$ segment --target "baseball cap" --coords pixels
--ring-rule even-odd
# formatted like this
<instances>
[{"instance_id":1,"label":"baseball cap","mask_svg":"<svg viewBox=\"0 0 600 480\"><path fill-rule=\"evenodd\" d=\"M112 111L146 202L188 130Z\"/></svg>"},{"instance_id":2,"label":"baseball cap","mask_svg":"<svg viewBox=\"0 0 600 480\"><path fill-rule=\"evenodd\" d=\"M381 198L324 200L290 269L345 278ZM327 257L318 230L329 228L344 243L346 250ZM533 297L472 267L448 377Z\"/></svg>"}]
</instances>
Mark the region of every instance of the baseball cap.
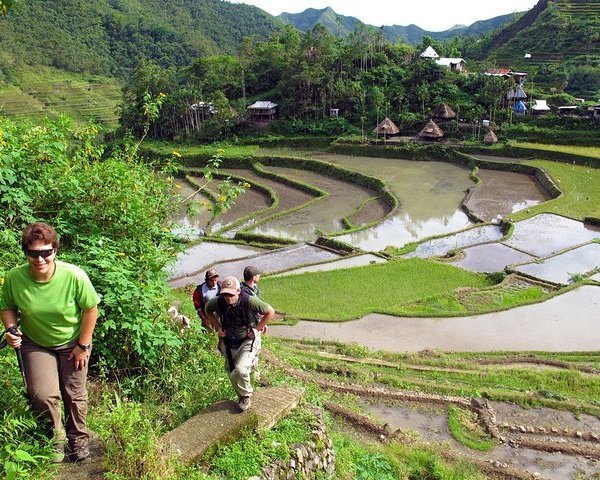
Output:
<instances>
[{"instance_id":1,"label":"baseball cap","mask_svg":"<svg viewBox=\"0 0 600 480\"><path fill-rule=\"evenodd\" d=\"M243 275L245 280L249 280L250 279L254 276L256 275L260 275L262 273L257 267L253 266L246 266L244 270Z\"/></svg>"},{"instance_id":2,"label":"baseball cap","mask_svg":"<svg viewBox=\"0 0 600 480\"><path fill-rule=\"evenodd\" d=\"M205 280L207 280L211 278L217 277L219 276L215 269L210 269L206 271L205 276Z\"/></svg>"},{"instance_id":3,"label":"baseball cap","mask_svg":"<svg viewBox=\"0 0 600 480\"><path fill-rule=\"evenodd\" d=\"M229 294L234 295L238 293L240 289L240 285L239 280L232 276L228 276L222 281L221 286L221 291L220 289L221 294Z\"/></svg>"}]
</instances>

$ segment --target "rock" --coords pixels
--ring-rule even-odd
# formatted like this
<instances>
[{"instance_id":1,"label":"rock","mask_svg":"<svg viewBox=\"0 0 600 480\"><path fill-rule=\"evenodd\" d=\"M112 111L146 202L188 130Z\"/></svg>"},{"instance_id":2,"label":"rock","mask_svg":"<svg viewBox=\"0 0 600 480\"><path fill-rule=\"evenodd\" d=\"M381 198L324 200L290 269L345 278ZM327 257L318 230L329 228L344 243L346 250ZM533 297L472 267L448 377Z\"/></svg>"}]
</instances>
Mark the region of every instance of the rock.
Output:
<instances>
[{"instance_id":1,"label":"rock","mask_svg":"<svg viewBox=\"0 0 600 480\"><path fill-rule=\"evenodd\" d=\"M581 438L583 437L583 433L580 431L576 431L575 435L577 436L575 437Z\"/></svg>"},{"instance_id":2,"label":"rock","mask_svg":"<svg viewBox=\"0 0 600 480\"><path fill-rule=\"evenodd\" d=\"M483 398L471 398L470 403L471 407L479 410L488 407L488 403L487 399Z\"/></svg>"}]
</instances>

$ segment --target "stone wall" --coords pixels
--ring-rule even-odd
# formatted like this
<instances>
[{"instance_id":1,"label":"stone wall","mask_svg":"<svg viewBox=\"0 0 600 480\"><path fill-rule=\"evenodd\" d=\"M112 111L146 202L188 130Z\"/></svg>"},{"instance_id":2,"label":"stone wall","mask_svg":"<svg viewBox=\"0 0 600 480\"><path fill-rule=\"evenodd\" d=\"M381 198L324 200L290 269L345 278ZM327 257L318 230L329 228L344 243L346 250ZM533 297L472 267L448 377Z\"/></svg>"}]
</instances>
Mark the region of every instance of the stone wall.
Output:
<instances>
[{"instance_id":1,"label":"stone wall","mask_svg":"<svg viewBox=\"0 0 600 480\"><path fill-rule=\"evenodd\" d=\"M319 478L333 478L335 470L335 455L332 441L328 434L321 410L315 410L316 422L315 428L312 430L311 439L304 443L291 445L291 457L288 461L279 460L268 466L264 467L261 476L252 477L247 480L290 480L298 478L307 479L314 479L319 472Z\"/></svg>"}]
</instances>

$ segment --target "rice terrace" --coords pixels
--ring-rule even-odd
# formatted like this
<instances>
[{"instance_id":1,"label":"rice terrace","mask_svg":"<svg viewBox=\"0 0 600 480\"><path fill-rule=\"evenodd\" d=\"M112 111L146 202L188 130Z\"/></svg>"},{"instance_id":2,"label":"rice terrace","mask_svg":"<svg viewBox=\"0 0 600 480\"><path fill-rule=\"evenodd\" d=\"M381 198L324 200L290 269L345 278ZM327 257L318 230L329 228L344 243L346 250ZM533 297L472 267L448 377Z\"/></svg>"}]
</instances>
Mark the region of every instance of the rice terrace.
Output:
<instances>
[{"instance_id":1,"label":"rice terrace","mask_svg":"<svg viewBox=\"0 0 600 480\"><path fill-rule=\"evenodd\" d=\"M397 7L389 7L390 25L377 27L328 8L274 15L251 5L220 0L57 2L0 1L0 303L5 330L0 339L0 477L9 479L208 480L304 479L461 480L507 479L590 480L600 478L600 27L597 2L583 0L523 0L519 12L481 13L477 22L440 31L405 27ZM72 359L89 358L82 427L71 407L70 379L48 367L37 377L35 360L28 352L33 313L15 299L15 270L53 264L73 264L85 272L98 295L98 322L89 329L89 308L77 303L81 327L68 344L36 345L50 354L70 346ZM39 221L55 228L61 244L24 234ZM64 401L64 431L44 421ZM44 392L39 379L56 374L56 395ZM431 17L444 16L441 3L433 1ZM40 289L54 279L31 276ZM233 318L244 337L231 336ZM471 10L457 0L452 10Z\"/></svg>"}]
</instances>

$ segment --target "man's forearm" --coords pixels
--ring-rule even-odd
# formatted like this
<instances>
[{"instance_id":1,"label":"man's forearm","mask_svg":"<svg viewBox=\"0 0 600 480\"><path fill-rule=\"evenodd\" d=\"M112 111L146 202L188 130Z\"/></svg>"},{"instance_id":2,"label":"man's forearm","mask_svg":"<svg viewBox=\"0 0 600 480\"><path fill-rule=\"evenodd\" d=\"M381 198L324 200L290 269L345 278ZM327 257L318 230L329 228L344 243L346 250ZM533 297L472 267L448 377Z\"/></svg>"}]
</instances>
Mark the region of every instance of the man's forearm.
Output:
<instances>
[{"instance_id":1,"label":"man's forearm","mask_svg":"<svg viewBox=\"0 0 600 480\"><path fill-rule=\"evenodd\" d=\"M272 320L275 314L273 307L269 307L269 309L261 318L260 322L257 324L256 329L260 331L262 331L265 326Z\"/></svg>"}]
</instances>

